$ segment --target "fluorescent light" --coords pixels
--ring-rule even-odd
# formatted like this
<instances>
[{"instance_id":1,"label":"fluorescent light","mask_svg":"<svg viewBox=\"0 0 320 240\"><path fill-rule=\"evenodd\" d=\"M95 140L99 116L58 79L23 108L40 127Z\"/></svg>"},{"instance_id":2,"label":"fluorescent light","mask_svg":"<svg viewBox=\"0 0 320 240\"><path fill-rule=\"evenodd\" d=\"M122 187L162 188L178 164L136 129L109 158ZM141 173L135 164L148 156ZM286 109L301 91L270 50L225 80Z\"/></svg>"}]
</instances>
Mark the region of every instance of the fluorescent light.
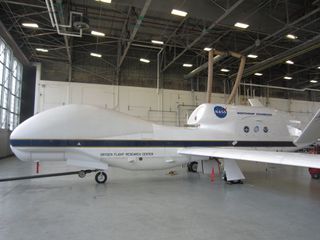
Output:
<instances>
[{"instance_id":1,"label":"fluorescent light","mask_svg":"<svg viewBox=\"0 0 320 240\"><path fill-rule=\"evenodd\" d=\"M157 40L152 40L150 41L154 44L162 45L165 43L163 41Z\"/></svg>"},{"instance_id":2,"label":"fluorescent light","mask_svg":"<svg viewBox=\"0 0 320 240\"><path fill-rule=\"evenodd\" d=\"M193 65L188 63L184 63L183 66L184 67L188 67L188 68L193 66Z\"/></svg>"},{"instance_id":3,"label":"fluorescent light","mask_svg":"<svg viewBox=\"0 0 320 240\"><path fill-rule=\"evenodd\" d=\"M310 83L317 83L319 81L315 80L310 80Z\"/></svg>"},{"instance_id":4,"label":"fluorescent light","mask_svg":"<svg viewBox=\"0 0 320 240\"><path fill-rule=\"evenodd\" d=\"M284 79L289 80L291 80L293 78L289 76L285 76Z\"/></svg>"},{"instance_id":5,"label":"fluorescent light","mask_svg":"<svg viewBox=\"0 0 320 240\"><path fill-rule=\"evenodd\" d=\"M98 57L101 58L103 56L101 54L95 53L90 53L90 55L94 57Z\"/></svg>"},{"instance_id":6,"label":"fluorescent light","mask_svg":"<svg viewBox=\"0 0 320 240\"><path fill-rule=\"evenodd\" d=\"M146 63L150 63L150 60L142 58L140 58L140 61Z\"/></svg>"},{"instance_id":7,"label":"fluorescent light","mask_svg":"<svg viewBox=\"0 0 320 240\"><path fill-rule=\"evenodd\" d=\"M46 49L40 48L36 48L36 51L43 52L48 52L48 50Z\"/></svg>"},{"instance_id":8,"label":"fluorescent light","mask_svg":"<svg viewBox=\"0 0 320 240\"><path fill-rule=\"evenodd\" d=\"M250 54L246 56L249 58L253 58L254 59L258 57L259 56L254 54Z\"/></svg>"},{"instance_id":9,"label":"fluorescent light","mask_svg":"<svg viewBox=\"0 0 320 240\"><path fill-rule=\"evenodd\" d=\"M92 35L99 36L105 36L105 33L100 32L92 30L91 33Z\"/></svg>"},{"instance_id":10,"label":"fluorescent light","mask_svg":"<svg viewBox=\"0 0 320 240\"><path fill-rule=\"evenodd\" d=\"M113 1L111 0L96 0L97 2L110 3Z\"/></svg>"},{"instance_id":11,"label":"fluorescent light","mask_svg":"<svg viewBox=\"0 0 320 240\"><path fill-rule=\"evenodd\" d=\"M318 66L317 69L320 69L320 66Z\"/></svg>"},{"instance_id":12,"label":"fluorescent light","mask_svg":"<svg viewBox=\"0 0 320 240\"><path fill-rule=\"evenodd\" d=\"M254 73L255 76L262 76L264 74L260 73L256 72L258 73Z\"/></svg>"},{"instance_id":13,"label":"fluorescent light","mask_svg":"<svg viewBox=\"0 0 320 240\"><path fill-rule=\"evenodd\" d=\"M229 72L231 70L222 68L220 71L225 72Z\"/></svg>"},{"instance_id":14,"label":"fluorescent light","mask_svg":"<svg viewBox=\"0 0 320 240\"><path fill-rule=\"evenodd\" d=\"M290 39L294 40L298 38L298 37L292 34L288 34L285 36L289 39Z\"/></svg>"},{"instance_id":15,"label":"fluorescent light","mask_svg":"<svg viewBox=\"0 0 320 240\"><path fill-rule=\"evenodd\" d=\"M213 49L209 47L205 47L204 50L205 51L211 51Z\"/></svg>"},{"instance_id":16,"label":"fluorescent light","mask_svg":"<svg viewBox=\"0 0 320 240\"><path fill-rule=\"evenodd\" d=\"M32 28L38 28L39 27L38 24L34 23L23 23L21 24L25 27Z\"/></svg>"},{"instance_id":17,"label":"fluorescent light","mask_svg":"<svg viewBox=\"0 0 320 240\"><path fill-rule=\"evenodd\" d=\"M249 26L250 25L243 23L238 22L234 24L234 26L240 28L245 29L249 27Z\"/></svg>"},{"instance_id":18,"label":"fluorescent light","mask_svg":"<svg viewBox=\"0 0 320 240\"><path fill-rule=\"evenodd\" d=\"M187 15L187 12L175 9L172 9L171 14L184 17Z\"/></svg>"},{"instance_id":19,"label":"fluorescent light","mask_svg":"<svg viewBox=\"0 0 320 240\"><path fill-rule=\"evenodd\" d=\"M294 62L290 60L287 60L286 63L289 64L294 64Z\"/></svg>"}]
</instances>

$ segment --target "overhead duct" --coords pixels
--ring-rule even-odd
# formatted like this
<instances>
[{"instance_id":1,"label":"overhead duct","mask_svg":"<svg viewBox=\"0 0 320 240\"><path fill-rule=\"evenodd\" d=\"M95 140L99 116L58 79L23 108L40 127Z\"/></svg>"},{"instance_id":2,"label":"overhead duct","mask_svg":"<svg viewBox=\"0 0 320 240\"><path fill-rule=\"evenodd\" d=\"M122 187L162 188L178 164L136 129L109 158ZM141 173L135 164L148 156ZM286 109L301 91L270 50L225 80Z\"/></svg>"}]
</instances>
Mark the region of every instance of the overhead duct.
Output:
<instances>
[{"instance_id":1,"label":"overhead duct","mask_svg":"<svg viewBox=\"0 0 320 240\"><path fill-rule=\"evenodd\" d=\"M184 74L184 79L188 79L193 77L204 70L208 68L208 62L207 62L203 64L197 68L193 70L189 73L185 75ZM225 53L221 54L223 55L218 55L214 57L213 56L212 63L213 64L214 64L222 60L227 56L229 55Z\"/></svg>"},{"instance_id":2,"label":"overhead duct","mask_svg":"<svg viewBox=\"0 0 320 240\"><path fill-rule=\"evenodd\" d=\"M210 50L208 53L208 64L209 62L208 70L208 74L207 91L207 102L210 103L211 103L212 84L213 80L213 62L212 64L213 58L213 50Z\"/></svg>"},{"instance_id":3,"label":"overhead duct","mask_svg":"<svg viewBox=\"0 0 320 240\"><path fill-rule=\"evenodd\" d=\"M234 99L238 90L243 74L243 73L245 66L246 61L246 57L240 54L232 52L229 53L234 57L239 58L240 58L240 63L236 79L231 93L227 101L227 104L230 104Z\"/></svg>"},{"instance_id":4,"label":"overhead duct","mask_svg":"<svg viewBox=\"0 0 320 240\"><path fill-rule=\"evenodd\" d=\"M211 50L208 54L208 62L206 67L208 67L208 72L207 93L207 102L210 103L211 101L212 84L213 78L213 64L215 63L214 59L216 59L216 63L220 58L221 56L226 57L226 56L230 56L235 57L240 59L240 62L238 71L236 79L233 88L229 97L226 104L230 104L234 99L241 82L242 77L245 66L246 61L246 57L238 53L230 51L226 52L223 52L215 50ZM198 68L194 70L186 76L191 75L192 76L206 68L203 65ZM213 54L214 54L218 55L214 58L213 59Z\"/></svg>"}]
</instances>

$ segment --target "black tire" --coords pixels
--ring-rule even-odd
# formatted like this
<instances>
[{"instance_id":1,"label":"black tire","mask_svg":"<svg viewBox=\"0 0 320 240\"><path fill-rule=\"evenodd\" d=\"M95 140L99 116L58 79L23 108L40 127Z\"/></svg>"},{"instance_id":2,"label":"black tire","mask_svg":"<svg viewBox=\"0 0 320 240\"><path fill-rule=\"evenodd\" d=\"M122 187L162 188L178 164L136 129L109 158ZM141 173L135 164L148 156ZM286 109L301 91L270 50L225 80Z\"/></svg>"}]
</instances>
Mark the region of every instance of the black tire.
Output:
<instances>
[{"instance_id":1,"label":"black tire","mask_svg":"<svg viewBox=\"0 0 320 240\"><path fill-rule=\"evenodd\" d=\"M320 178L320 174L313 174L311 175L313 179L319 179Z\"/></svg>"},{"instance_id":2,"label":"black tire","mask_svg":"<svg viewBox=\"0 0 320 240\"><path fill-rule=\"evenodd\" d=\"M189 162L188 168L189 172L197 172L198 162L191 162L190 164Z\"/></svg>"},{"instance_id":3,"label":"black tire","mask_svg":"<svg viewBox=\"0 0 320 240\"><path fill-rule=\"evenodd\" d=\"M225 171L223 175L223 180L227 182L227 177Z\"/></svg>"},{"instance_id":4,"label":"black tire","mask_svg":"<svg viewBox=\"0 0 320 240\"><path fill-rule=\"evenodd\" d=\"M106 182L107 180L107 174L104 172L98 172L95 176L95 180L98 184L102 184Z\"/></svg>"}]
</instances>

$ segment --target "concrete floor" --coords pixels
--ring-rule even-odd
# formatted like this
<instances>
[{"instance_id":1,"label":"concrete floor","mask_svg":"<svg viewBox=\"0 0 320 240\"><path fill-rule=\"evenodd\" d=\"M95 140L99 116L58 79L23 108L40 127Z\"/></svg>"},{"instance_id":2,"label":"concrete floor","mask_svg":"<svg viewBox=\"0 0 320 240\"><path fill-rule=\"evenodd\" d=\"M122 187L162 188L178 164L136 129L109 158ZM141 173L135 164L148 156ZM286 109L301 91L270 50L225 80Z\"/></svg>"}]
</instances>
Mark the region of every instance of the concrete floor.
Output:
<instances>
[{"instance_id":1,"label":"concrete floor","mask_svg":"<svg viewBox=\"0 0 320 240\"><path fill-rule=\"evenodd\" d=\"M320 197L320 181L310 179L306 169L289 167L272 167L266 173L263 165L250 166L245 173L247 179L244 185L228 185L220 179L210 183L209 177L186 173L185 169L178 168L178 176L168 176L166 171L140 172L130 172L118 169L110 169L108 185L97 185L93 179L94 175L90 175L83 179L73 176L0 183L0 239L12 240L57 239L79 240L90 239L135 240L166 239L233 239L260 239L291 239L319 239ZM35 167L12 158L0 160L0 178L32 174ZM42 173L69 170L63 163L47 163L42 165Z\"/></svg>"}]
</instances>

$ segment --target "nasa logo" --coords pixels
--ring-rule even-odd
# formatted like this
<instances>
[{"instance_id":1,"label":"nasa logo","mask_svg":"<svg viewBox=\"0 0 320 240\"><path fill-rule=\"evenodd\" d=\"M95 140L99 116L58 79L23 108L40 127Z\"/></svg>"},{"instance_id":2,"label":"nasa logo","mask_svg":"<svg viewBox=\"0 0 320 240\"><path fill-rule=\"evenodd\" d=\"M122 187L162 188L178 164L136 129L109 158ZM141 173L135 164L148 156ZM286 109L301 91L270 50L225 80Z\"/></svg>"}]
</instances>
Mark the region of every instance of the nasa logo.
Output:
<instances>
[{"instance_id":1,"label":"nasa logo","mask_svg":"<svg viewBox=\"0 0 320 240\"><path fill-rule=\"evenodd\" d=\"M217 117L221 118L225 118L227 115L227 110L224 108L220 106L215 106L214 108L214 112Z\"/></svg>"}]
</instances>

